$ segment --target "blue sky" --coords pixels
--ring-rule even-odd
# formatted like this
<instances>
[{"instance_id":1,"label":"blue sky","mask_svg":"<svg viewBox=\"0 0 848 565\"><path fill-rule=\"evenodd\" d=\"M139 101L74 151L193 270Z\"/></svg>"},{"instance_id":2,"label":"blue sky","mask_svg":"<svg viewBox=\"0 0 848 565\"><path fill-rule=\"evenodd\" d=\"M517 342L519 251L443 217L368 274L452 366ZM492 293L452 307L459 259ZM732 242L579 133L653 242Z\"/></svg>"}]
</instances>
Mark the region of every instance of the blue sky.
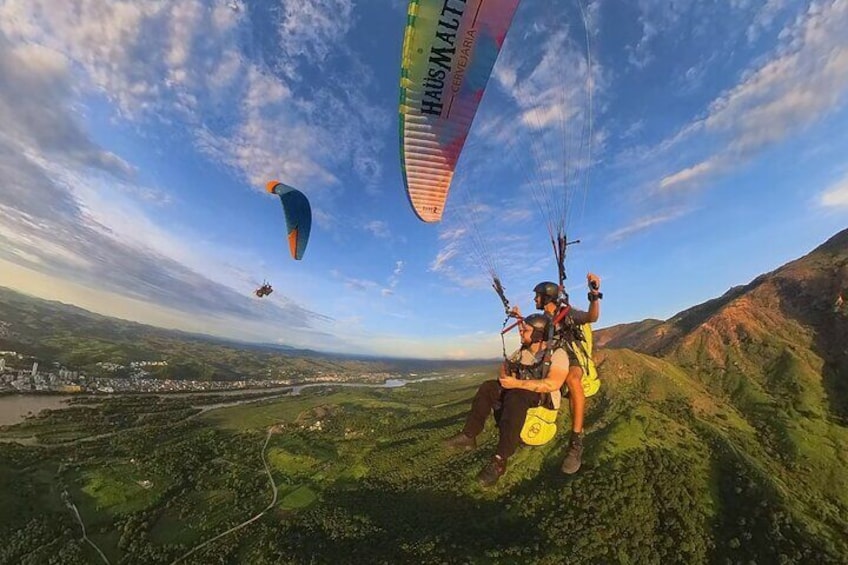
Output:
<instances>
[{"instance_id":1,"label":"blue sky","mask_svg":"<svg viewBox=\"0 0 848 565\"><path fill-rule=\"evenodd\" d=\"M533 285L556 276L543 214L533 196L544 184L571 197L566 216L569 239L582 239L567 256L568 286L576 305L585 307L585 274L590 270L602 276L605 295L599 326L669 316L799 257L848 224L848 2L779 0L588 2L538 2L524 1L517 12L463 153L442 223L425 225L412 214L403 188L398 150L398 84L406 5L402 0L223 1L0 0L0 285L126 319L220 336L339 352L410 357L465 358L498 356L503 309L485 277L488 260L497 268L510 300L530 312ZM312 236L303 261L289 259L280 204L263 190L270 177L298 187L311 199L314 215ZM275 286L275 294L259 301L251 292L265 278ZM592 142L565 163L563 147L582 139ZM576 182L558 186L564 173Z\"/></svg>"}]
</instances>

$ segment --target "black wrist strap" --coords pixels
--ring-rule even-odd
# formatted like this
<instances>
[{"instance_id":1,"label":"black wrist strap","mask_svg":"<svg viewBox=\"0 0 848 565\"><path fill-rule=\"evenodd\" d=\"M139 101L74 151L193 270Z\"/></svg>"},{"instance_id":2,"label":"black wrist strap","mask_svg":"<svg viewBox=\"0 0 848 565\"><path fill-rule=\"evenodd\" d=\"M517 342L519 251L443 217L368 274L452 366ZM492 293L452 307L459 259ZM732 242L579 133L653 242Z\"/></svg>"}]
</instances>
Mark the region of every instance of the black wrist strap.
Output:
<instances>
[{"instance_id":1,"label":"black wrist strap","mask_svg":"<svg viewBox=\"0 0 848 565\"><path fill-rule=\"evenodd\" d=\"M590 303L595 301L598 300L603 299L603 293L601 292L591 292L591 290L588 294L588 299Z\"/></svg>"}]
</instances>

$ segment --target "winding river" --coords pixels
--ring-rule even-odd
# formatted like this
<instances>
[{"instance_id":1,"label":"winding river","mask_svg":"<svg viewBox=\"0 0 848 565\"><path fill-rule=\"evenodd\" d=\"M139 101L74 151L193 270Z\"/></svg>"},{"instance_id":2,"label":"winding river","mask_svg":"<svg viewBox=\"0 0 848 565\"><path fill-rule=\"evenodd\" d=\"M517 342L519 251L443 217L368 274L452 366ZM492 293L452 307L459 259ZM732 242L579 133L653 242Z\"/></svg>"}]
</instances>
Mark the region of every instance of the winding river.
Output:
<instances>
[{"instance_id":1,"label":"winding river","mask_svg":"<svg viewBox=\"0 0 848 565\"><path fill-rule=\"evenodd\" d=\"M447 377L446 374L415 379L387 379L383 384L320 382L264 389L248 389L217 391L166 393L154 393L159 396L176 397L212 395L227 396L249 394L261 394L261 397L240 400L232 402L223 402L219 404L197 406L205 411L211 409L291 395L298 395L303 389L321 387L397 388L420 382L443 379ZM68 403L69 399L79 396L71 394L14 394L0 396L0 426L17 424L31 415L36 415L44 409L57 410L71 407ZM117 393L113 395L97 395L97 399L121 394Z\"/></svg>"}]
</instances>

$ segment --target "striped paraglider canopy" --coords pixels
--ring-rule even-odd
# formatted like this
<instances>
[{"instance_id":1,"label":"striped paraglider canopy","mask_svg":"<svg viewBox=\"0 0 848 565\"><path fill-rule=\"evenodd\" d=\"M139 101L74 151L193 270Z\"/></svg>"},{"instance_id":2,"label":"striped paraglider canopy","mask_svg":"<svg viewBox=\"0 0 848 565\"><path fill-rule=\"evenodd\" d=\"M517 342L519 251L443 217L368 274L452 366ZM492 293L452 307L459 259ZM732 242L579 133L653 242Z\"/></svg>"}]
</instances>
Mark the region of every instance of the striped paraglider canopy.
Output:
<instances>
[{"instance_id":1,"label":"striped paraglider canopy","mask_svg":"<svg viewBox=\"0 0 848 565\"><path fill-rule=\"evenodd\" d=\"M456 165L493 68L520 0L410 0L403 50L400 92L400 139L404 180L408 197L417 217L426 222L435 222L441 219Z\"/></svg>"}]
</instances>

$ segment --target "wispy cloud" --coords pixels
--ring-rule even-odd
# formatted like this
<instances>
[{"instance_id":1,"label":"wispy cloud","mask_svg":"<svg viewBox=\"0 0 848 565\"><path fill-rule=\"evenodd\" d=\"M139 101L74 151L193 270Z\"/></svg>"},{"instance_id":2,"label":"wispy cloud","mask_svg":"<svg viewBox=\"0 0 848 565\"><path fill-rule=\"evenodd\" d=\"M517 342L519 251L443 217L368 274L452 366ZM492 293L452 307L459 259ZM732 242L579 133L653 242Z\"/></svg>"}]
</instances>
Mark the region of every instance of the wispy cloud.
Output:
<instances>
[{"instance_id":1,"label":"wispy cloud","mask_svg":"<svg viewBox=\"0 0 848 565\"><path fill-rule=\"evenodd\" d=\"M740 83L717 98L711 103L705 116L681 129L679 133L656 148L665 151L698 134L717 141L717 151L697 164L665 177L659 182L662 187L698 182L719 172L723 172L748 160L767 147L784 140L816 122L841 106L848 93L848 23L848 4L839 0L814 3L781 32L782 44L770 59L745 73Z\"/></svg>"},{"instance_id":2,"label":"wispy cloud","mask_svg":"<svg viewBox=\"0 0 848 565\"><path fill-rule=\"evenodd\" d=\"M338 16L351 13L350 1L328 0L307 3L285 2L277 13L276 30L286 65L271 67L247 53L257 51L254 38L261 23L251 20L251 10L193 0L175 3L84 0L58 5L47 0L9 0L0 7L0 29L15 46L34 46L63 55L78 69L82 84L112 101L126 120L146 119L184 124L197 146L257 187L267 178L282 177L292 183L320 187L338 182L334 167L349 166L370 184L381 174L380 166L370 158L382 145L381 136L374 134L389 125L389 113L380 111L363 92L369 83L369 72L341 43L354 18ZM301 95L298 82L300 68L314 68L333 56L349 59L350 73L357 73L356 89L330 80ZM342 124L327 117L343 108L347 117Z\"/></svg>"},{"instance_id":3,"label":"wispy cloud","mask_svg":"<svg viewBox=\"0 0 848 565\"><path fill-rule=\"evenodd\" d=\"M624 227L609 234L605 239L609 242L617 242L635 234L646 230L649 228L674 220L690 212L690 210L679 208L660 212L656 214L639 218L629 225Z\"/></svg>"},{"instance_id":4,"label":"wispy cloud","mask_svg":"<svg viewBox=\"0 0 848 565\"><path fill-rule=\"evenodd\" d=\"M669 175L661 179L659 185L660 189L666 190L681 186L687 186L695 179L700 178L714 172L718 165L714 160L708 160Z\"/></svg>"},{"instance_id":5,"label":"wispy cloud","mask_svg":"<svg viewBox=\"0 0 848 565\"><path fill-rule=\"evenodd\" d=\"M362 291L377 290L380 286L377 282L370 280L346 277L344 280L345 287L355 290Z\"/></svg>"},{"instance_id":6,"label":"wispy cloud","mask_svg":"<svg viewBox=\"0 0 848 565\"><path fill-rule=\"evenodd\" d=\"M321 185L334 182L333 168L344 163L345 156L373 150L378 136L366 133L382 126L378 118L354 118L338 133L315 108L303 104L291 84L242 52L244 27L252 25L242 2L235 8L190 0L178 3L81 0L73 4L10 0L0 4L0 165L4 182L0 211L0 258L34 280L42 276L45 289L73 284L112 296L123 312L134 311L134 319L155 324L166 318L151 318L149 312L157 308L170 311L169 316L203 320L209 333L226 333L265 338L270 324L293 343L315 333L325 317L292 302L279 292L257 305L232 259L244 253L208 241L189 227L165 227L150 209L166 207L174 203L171 192L139 183L133 165L97 144L87 132L80 111L84 100L100 96L110 100L120 120L131 123L180 124L201 151L255 183L273 173ZM319 87L316 96L336 105L363 94L353 88ZM304 55L328 56L338 35L316 33ZM380 171L371 167L364 175L372 179ZM357 106L367 115L369 102ZM318 208L316 218L330 216ZM328 50L317 47L323 37Z\"/></svg>"},{"instance_id":7,"label":"wispy cloud","mask_svg":"<svg viewBox=\"0 0 848 565\"><path fill-rule=\"evenodd\" d=\"M818 203L822 206L830 208L848 208L848 175L841 179L823 191L818 197Z\"/></svg>"},{"instance_id":8,"label":"wispy cloud","mask_svg":"<svg viewBox=\"0 0 848 565\"><path fill-rule=\"evenodd\" d=\"M508 148L516 167L530 174L534 185L549 185L565 178L575 179L576 185L589 165L589 138L591 109L590 100L602 100L607 81L599 61L589 57L584 17L591 37L598 7L593 3L581 13L576 8L565 16L561 5L547 10L543 6L524 17L533 16L532 25L523 21L513 26L525 31L525 36L509 35L493 73L493 81L514 105L515 113L501 112L484 120L477 127L482 137L498 148ZM560 17L552 17L551 9Z\"/></svg>"},{"instance_id":9,"label":"wispy cloud","mask_svg":"<svg viewBox=\"0 0 848 565\"><path fill-rule=\"evenodd\" d=\"M447 268L450 260L459 253L459 246L457 241L451 241L439 251L437 255L429 266L429 270L433 272L444 272Z\"/></svg>"},{"instance_id":10,"label":"wispy cloud","mask_svg":"<svg viewBox=\"0 0 848 565\"><path fill-rule=\"evenodd\" d=\"M758 40L762 33L773 25L776 18L790 3L786 0L767 0L759 9L754 17L753 21L747 29L746 35L749 42L754 42Z\"/></svg>"},{"instance_id":11,"label":"wispy cloud","mask_svg":"<svg viewBox=\"0 0 848 565\"><path fill-rule=\"evenodd\" d=\"M297 77L298 72L297 64L321 67L328 57L333 48L341 42L353 23L353 2L349 0L313 0L309 2L283 2L281 8L281 17L279 25L280 67L291 77Z\"/></svg>"},{"instance_id":12,"label":"wispy cloud","mask_svg":"<svg viewBox=\"0 0 848 565\"><path fill-rule=\"evenodd\" d=\"M654 41L657 37L671 29L679 29L676 25L684 14L691 14L697 7L697 2L690 0L684 0L677 2L668 2L660 0L639 0L636 4L639 11L638 21L641 28L641 33L637 42L627 46L628 58L629 63L639 69L643 69L655 60L655 54L652 50Z\"/></svg>"},{"instance_id":13,"label":"wispy cloud","mask_svg":"<svg viewBox=\"0 0 848 565\"><path fill-rule=\"evenodd\" d=\"M389 238L391 234L389 230L387 222L378 220L374 220L365 224L364 229L372 234L376 237L386 239L384 238Z\"/></svg>"},{"instance_id":14,"label":"wispy cloud","mask_svg":"<svg viewBox=\"0 0 848 565\"><path fill-rule=\"evenodd\" d=\"M71 111L74 92L69 61L61 54L42 46L26 44L14 45L0 33L0 122L4 123L0 134L8 152L35 153L46 155L69 166L100 169L122 178L131 177L133 168L117 156L101 148L91 140Z\"/></svg>"},{"instance_id":15,"label":"wispy cloud","mask_svg":"<svg viewBox=\"0 0 848 565\"><path fill-rule=\"evenodd\" d=\"M365 292L378 293L384 297L393 295L399 283L404 266L403 260L397 260L392 271L385 284L382 284L374 280L354 277L349 276L336 269L332 269L331 273L335 278L340 279L347 288L360 292Z\"/></svg>"},{"instance_id":16,"label":"wispy cloud","mask_svg":"<svg viewBox=\"0 0 848 565\"><path fill-rule=\"evenodd\" d=\"M395 265L395 268L392 273L388 280L387 286L380 291L383 296L389 296L394 294L394 290L400 282L400 277L403 271L404 265L404 261L398 260Z\"/></svg>"}]
</instances>

